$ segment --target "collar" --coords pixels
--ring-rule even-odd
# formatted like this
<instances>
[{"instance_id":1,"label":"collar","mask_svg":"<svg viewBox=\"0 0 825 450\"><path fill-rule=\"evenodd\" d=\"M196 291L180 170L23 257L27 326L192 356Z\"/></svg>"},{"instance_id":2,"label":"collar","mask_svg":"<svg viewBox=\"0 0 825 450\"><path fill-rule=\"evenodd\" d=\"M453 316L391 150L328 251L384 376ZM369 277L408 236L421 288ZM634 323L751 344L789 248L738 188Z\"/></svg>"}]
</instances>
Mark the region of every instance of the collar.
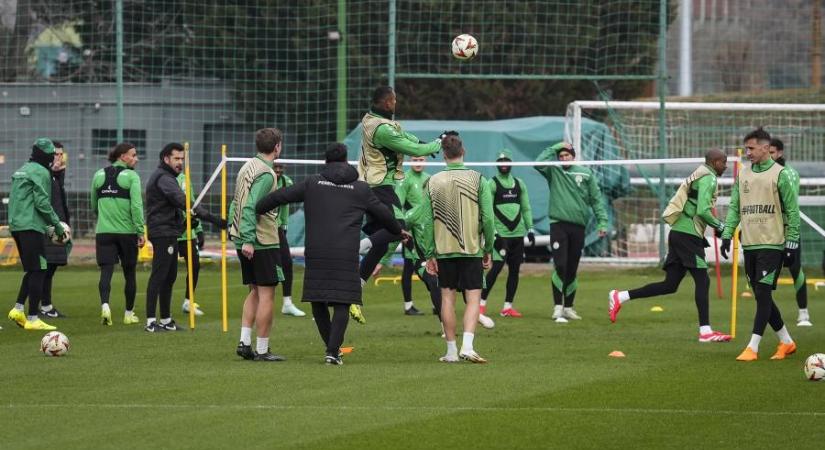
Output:
<instances>
[{"instance_id":1,"label":"collar","mask_svg":"<svg viewBox=\"0 0 825 450\"><path fill-rule=\"evenodd\" d=\"M113 164L112 162L112 166L125 168L127 169L129 168L127 164L120 160L116 160Z\"/></svg>"},{"instance_id":2,"label":"collar","mask_svg":"<svg viewBox=\"0 0 825 450\"><path fill-rule=\"evenodd\" d=\"M274 161L270 161L262 157L260 153L259 153L257 154L256 155L256 159L257 158L266 164L267 164L268 167L273 168L274 166Z\"/></svg>"},{"instance_id":3,"label":"collar","mask_svg":"<svg viewBox=\"0 0 825 450\"><path fill-rule=\"evenodd\" d=\"M388 111L378 109L374 107L370 109L370 113L374 115L382 117L389 120L394 120L394 114Z\"/></svg>"},{"instance_id":4,"label":"collar","mask_svg":"<svg viewBox=\"0 0 825 450\"><path fill-rule=\"evenodd\" d=\"M752 166L752 170L756 172L761 172L766 170L772 167L775 162L770 158L767 159L767 160L761 163L753 163Z\"/></svg>"},{"instance_id":5,"label":"collar","mask_svg":"<svg viewBox=\"0 0 825 450\"><path fill-rule=\"evenodd\" d=\"M447 163L446 170L464 169L466 168L463 161L461 161L457 162Z\"/></svg>"},{"instance_id":6,"label":"collar","mask_svg":"<svg viewBox=\"0 0 825 450\"><path fill-rule=\"evenodd\" d=\"M174 178L181 174L176 172L173 168L164 162L161 162L158 167L159 168L164 170L171 174Z\"/></svg>"}]
</instances>

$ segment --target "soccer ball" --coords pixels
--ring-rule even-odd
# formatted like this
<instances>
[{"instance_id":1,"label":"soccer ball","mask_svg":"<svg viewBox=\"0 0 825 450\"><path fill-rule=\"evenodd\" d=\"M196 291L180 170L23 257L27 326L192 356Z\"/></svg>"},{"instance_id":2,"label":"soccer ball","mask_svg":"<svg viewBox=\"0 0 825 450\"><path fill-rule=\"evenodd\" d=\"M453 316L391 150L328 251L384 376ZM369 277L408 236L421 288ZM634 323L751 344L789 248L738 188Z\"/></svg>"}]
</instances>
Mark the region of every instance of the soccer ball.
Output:
<instances>
[{"instance_id":1,"label":"soccer ball","mask_svg":"<svg viewBox=\"0 0 825 450\"><path fill-rule=\"evenodd\" d=\"M71 240L71 229L67 223L61 221L60 223L63 227L65 231L65 238L62 240L60 240L55 232L55 226L48 226L46 232L47 230L47 236L51 242L62 245L66 243Z\"/></svg>"},{"instance_id":2,"label":"soccer ball","mask_svg":"<svg viewBox=\"0 0 825 450\"><path fill-rule=\"evenodd\" d=\"M40 351L47 356L62 356L66 355L70 348L70 344L67 336L60 332L56 331L51 331L44 336L41 341Z\"/></svg>"},{"instance_id":3,"label":"soccer ball","mask_svg":"<svg viewBox=\"0 0 825 450\"><path fill-rule=\"evenodd\" d=\"M804 363L803 368L806 378L812 381L819 381L825 378L825 354L817 353L809 356Z\"/></svg>"},{"instance_id":4,"label":"soccer ball","mask_svg":"<svg viewBox=\"0 0 825 450\"><path fill-rule=\"evenodd\" d=\"M478 52L478 42L474 37L468 34L461 34L453 39L452 44L452 53L455 58L464 61L470 60L476 56Z\"/></svg>"}]
</instances>

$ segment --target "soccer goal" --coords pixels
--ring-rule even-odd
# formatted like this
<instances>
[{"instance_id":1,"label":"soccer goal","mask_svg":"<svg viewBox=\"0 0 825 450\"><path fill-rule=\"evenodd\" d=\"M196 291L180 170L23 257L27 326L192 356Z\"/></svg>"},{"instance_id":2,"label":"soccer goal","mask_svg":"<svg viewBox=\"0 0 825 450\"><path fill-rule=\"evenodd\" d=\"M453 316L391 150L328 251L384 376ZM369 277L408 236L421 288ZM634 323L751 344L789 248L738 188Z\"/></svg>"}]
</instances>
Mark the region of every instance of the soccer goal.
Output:
<instances>
[{"instance_id":1,"label":"soccer goal","mask_svg":"<svg viewBox=\"0 0 825 450\"><path fill-rule=\"evenodd\" d=\"M681 182L696 167L695 159L711 148L723 149L729 156L729 169L719 180L720 192L718 217L726 214L733 177L733 164L740 154L743 136L759 126L784 142L786 161L799 172L801 177L800 200L802 218L803 264L820 266L825 244L825 188L825 104L706 103L692 102L666 102L662 115L660 102L608 101L575 101L568 105L565 124L565 139L584 152L591 146L612 146L615 154L624 160L659 158L667 162L656 166L626 165L630 176L630 191L613 200L615 239L611 241L610 258L618 262L651 262L657 259L656 250L663 247L661 240L667 234L660 217L663 198L667 200ZM585 123L590 121L597 121L607 126L610 132L609 140L599 133L591 133ZM709 262L716 259L715 252L708 250Z\"/></svg>"}]
</instances>

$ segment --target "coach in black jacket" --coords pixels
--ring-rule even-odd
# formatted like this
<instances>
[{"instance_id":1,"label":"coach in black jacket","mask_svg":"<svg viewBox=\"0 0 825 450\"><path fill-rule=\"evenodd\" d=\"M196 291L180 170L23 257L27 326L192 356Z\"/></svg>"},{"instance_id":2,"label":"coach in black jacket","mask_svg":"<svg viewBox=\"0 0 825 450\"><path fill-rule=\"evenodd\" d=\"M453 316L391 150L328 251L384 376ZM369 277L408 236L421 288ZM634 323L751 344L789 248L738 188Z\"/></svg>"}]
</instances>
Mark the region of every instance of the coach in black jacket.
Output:
<instances>
[{"instance_id":1,"label":"coach in black jacket","mask_svg":"<svg viewBox=\"0 0 825 450\"><path fill-rule=\"evenodd\" d=\"M178 329L170 313L172 290L177 274L178 245L176 240L185 231L185 219L186 197L176 179L183 169L184 154L182 145L178 143L171 143L166 145L160 153L160 164L148 181L146 187L146 222L148 230L148 237L153 246L152 269L148 284L146 303L147 324L145 328L146 332L173 331ZM194 212L196 216L225 229L225 222L211 215L204 209L198 206ZM156 307L160 303L160 322L156 322Z\"/></svg>"},{"instance_id":2,"label":"coach in black jacket","mask_svg":"<svg viewBox=\"0 0 825 450\"><path fill-rule=\"evenodd\" d=\"M320 334L326 346L326 362L330 364L342 364L339 353L348 321L348 308L350 304L361 304L361 283L358 270L360 230L365 213L370 213L394 234L401 234L401 228L390 210L378 200L365 182L357 181L358 172L346 162L347 149L344 144L335 143L325 152L326 164L318 175L310 176L301 182L289 187L272 192L257 203L256 212L261 215L286 203L304 202L305 226L305 256L306 266L302 301L312 303L313 314ZM334 311L331 321L328 307L332 307Z\"/></svg>"}]
</instances>

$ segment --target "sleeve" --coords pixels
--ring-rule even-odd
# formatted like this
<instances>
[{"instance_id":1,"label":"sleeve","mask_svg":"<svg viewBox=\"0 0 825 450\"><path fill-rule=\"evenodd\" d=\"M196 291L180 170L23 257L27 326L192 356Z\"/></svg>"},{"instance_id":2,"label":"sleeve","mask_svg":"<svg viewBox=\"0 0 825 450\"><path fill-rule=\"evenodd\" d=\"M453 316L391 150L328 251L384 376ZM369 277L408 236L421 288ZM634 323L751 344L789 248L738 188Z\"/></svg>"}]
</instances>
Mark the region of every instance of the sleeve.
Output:
<instances>
[{"instance_id":1,"label":"sleeve","mask_svg":"<svg viewBox=\"0 0 825 450\"><path fill-rule=\"evenodd\" d=\"M591 173L588 184L590 192L591 205L597 220L596 227L598 231L608 231L608 216L606 208L605 201L598 184L595 173Z\"/></svg>"},{"instance_id":2,"label":"sleeve","mask_svg":"<svg viewBox=\"0 0 825 450\"><path fill-rule=\"evenodd\" d=\"M725 229L722 238L725 239L731 239L736 228L739 224L740 220L740 211L739 204L740 200L739 195L739 184L737 179L733 185L730 197L730 202L725 221Z\"/></svg>"},{"instance_id":3,"label":"sleeve","mask_svg":"<svg viewBox=\"0 0 825 450\"><path fill-rule=\"evenodd\" d=\"M243 245L249 243L253 245L256 241L257 218L256 209L257 203L267 195L271 190L275 180L271 174L265 173L253 181L249 195L245 204L242 208L238 242Z\"/></svg>"},{"instance_id":4,"label":"sleeve","mask_svg":"<svg viewBox=\"0 0 825 450\"><path fill-rule=\"evenodd\" d=\"M90 203L91 211L96 214L98 213L97 188L99 187L97 183L99 182L100 178L100 171L95 173L92 179L90 193Z\"/></svg>"},{"instance_id":5,"label":"sleeve","mask_svg":"<svg viewBox=\"0 0 825 450\"><path fill-rule=\"evenodd\" d=\"M704 176L695 181L697 184L698 197L697 198L697 209L696 213L702 220L713 228L718 229L722 226L722 222L713 215L713 194L716 190L717 186L717 181L715 177L711 176Z\"/></svg>"},{"instance_id":6,"label":"sleeve","mask_svg":"<svg viewBox=\"0 0 825 450\"><path fill-rule=\"evenodd\" d=\"M157 179L156 186L162 193L167 200L179 209L184 210L186 209L186 196L178 181L173 181L169 176L162 176Z\"/></svg>"},{"instance_id":7,"label":"sleeve","mask_svg":"<svg viewBox=\"0 0 825 450\"><path fill-rule=\"evenodd\" d=\"M493 205L490 189L486 180L483 179L479 186L479 201L482 230L484 241L484 248L483 250L485 254L492 253L494 244L495 236Z\"/></svg>"},{"instance_id":8,"label":"sleeve","mask_svg":"<svg viewBox=\"0 0 825 450\"><path fill-rule=\"evenodd\" d=\"M289 206L286 202L285 204L281 205L278 216L278 222L280 227L286 228L288 224L289 216ZM283 175L279 178L283 180L283 184L282 189L295 185L289 176Z\"/></svg>"},{"instance_id":9,"label":"sleeve","mask_svg":"<svg viewBox=\"0 0 825 450\"><path fill-rule=\"evenodd\" d=\"M409 177L405 177L403 181L394 188L395 192L399 200L399 204L401 205L401 209L403 210L408 192L410 187Z\"/></svg>"},{"instance_id":10,"label":"sleeve","mask_svg":"<svg viewBox=\"0 0 825 450\"><path fill-rule=\"evenodd\" d=\"M396 220L392 211L387 206L380 202L373 192L364 184L364 191L366 194L367 212L371 214L392 234L400 234L402 230L400 223Z\"/></svg>"},{"instance_id":11,"label":"sleeve","mask_svg":"<svg viewBox=\"0 0 825 450\"><path fill-rule=\"evenodd\" d=\"M530 204L527 188L525 183L520 179L516 179L520 185L521 189L521 207L522 217L524 225L527 230L531 230L533 227L533 221L532 210Z\"/></svg>"},{"instance_id":12,"label":"sleeve","mask_svg":"<svg viewBox=\"0 0 825 450\"><path fill-rule=\"evenodd\" d=\"M137 173L131 170L129 183L130 195L130 202L131 214L135 232L137 235L144 235L144 214L142 197L141 192L142 192L140 179Z\"/></svg>"},{"instance_id":13,"label":"sleeve","mask_svg":"<svg viewBox=\"0 0 825 450\"><path fill-rule=\"evenodd\" d=\"M564 142L560 142L547 148L537 157L536 162L553 161L557 159L556 154L557 150L565 144ZM534 166L535 170L536 170L549 180L550 179L553 166Z\"/></svg>"},{"instance_id":14,"label":"sleeve","mask_svg":"<svg viewBox=\"0 0 825 450\"><path fill-rule=\"evenodd\" d=\"M787 216L787 226L785 232L785 241L799 242L800 238L800 212L798 204L798 196L794 188L794 183L792 175L789 170L783 169L780 173L778 183L779 196L782 202L783 209Z\"/></svg>"},{"instance_id":15,"label":"sleeve","mask_svg":"<svg viewBox=\"0 0 825 450\"><path fill-rule=\"evenodd\" d=\"M386 124L378 126L375 132L373 138L375 145L386 148L395 152L411 156L427 156L441 150L440 142L436 141L424 144L419 144L417 139L414 141L409 139L407 134L398 131Z\"/></svg>"},{"instance_id":16,"label":"sleeve","mask_svg":"<svg viewBox=\"0 0 825 450\"><path fill-rule=\"evenodd\" d=\"M290 203L296 203L304 201L307 181L306 181L268 193L258 201L255 207L255 211L258 215L265 214L272 210L279 208Z\"/></svg>"},{"instance_id":17,"label":"sleeve","mask_svg":"<svg viewBox=\"0 0 825 450\"><path fill-rule=\"evenodd\" d=\"M420 236L416 236L419 245L424 255L424 258L429 259L435 257L435 240L434 233L432 204L428 188L428 183L425 183L421 204L415 210L409 219L413 221L416 227L420 232Z\"/></svg>"},{"instance_id":18,"label":"sleeve","mask_svg":"<svg viewBox=\"0 0 825 450\"><path fill-rule=\"evenodd\" d=\"M33 179L29 179L29 181L32 185L33 206L38 213L44 218L46 222L52 225L56 225L60 220L53 208L50 201L50 193L46 192L44 185L51 182L50 175L47 175L38 182Z\"/></svg>"}]
</instances>

